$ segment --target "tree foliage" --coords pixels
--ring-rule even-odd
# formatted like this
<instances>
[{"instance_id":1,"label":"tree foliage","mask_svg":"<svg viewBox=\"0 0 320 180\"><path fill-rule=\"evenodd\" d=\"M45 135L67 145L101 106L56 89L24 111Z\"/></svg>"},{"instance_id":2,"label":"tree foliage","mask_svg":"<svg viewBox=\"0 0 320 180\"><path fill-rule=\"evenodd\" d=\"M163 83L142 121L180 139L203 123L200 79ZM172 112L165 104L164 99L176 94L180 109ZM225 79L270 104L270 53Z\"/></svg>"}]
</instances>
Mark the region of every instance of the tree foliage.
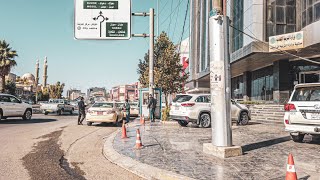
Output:
<instances>
[{"instance_id":1,"label":"tree foliage","mask_svg":"<svg viewBox=\"0 0 320 180\"><path fill-rule=\"evenodd\" d=\"M62 95L65 84L63 83L58 82L54 85L49 85L48 88L48 93L50 98L53 99L58 99L62 98Z\"/></svg>"},{"instance_id":2,"label":"tree foliage","mask_svg":"<svg viewBox=\"0 0 320 180\"><path fill-rule=\"evenodd\" d=\"M154 63L154 83L156 88L161 88L165 96L166 104L168 106L167 97L169 94L178 93L182 92L184 84L189 76L183 72L183 67L180 61L180 54L177 50L177 48L169 38L165 32L162 32L156 41L154 49L154 56L155 54ZM139 80L143 88L144 87L148 87L149 81L149 52L147 52L144 57L144 60L139 60L138 68L137 72L139 75Z\"/></svg>"},{"instance_id":3,"label":"tree foliage","mask_svg":"<svg viewBox=\"0 0 320 180\"><path fill-rule=\"evenodd\" d=\"M0 41L0 73L1 83L2 87L1 92L4 92L5 90L5 76L9 74L10 72L12 67L16 66L16 61L13 59L18 56L17 52L10 47L10 43L9 45L5 40Z\"/></svg>"},{"instance_id":4,"label":"tree foliage","mask_svg":"<svg viewBox=\"0 0 320 180\"><path fill-rule=\"evenodd\" d=\"M16 84L15 83L11 81L7 81L4 88L4 92L8 94L15 95L16 95Z\"/></svg>"}]
</instances>

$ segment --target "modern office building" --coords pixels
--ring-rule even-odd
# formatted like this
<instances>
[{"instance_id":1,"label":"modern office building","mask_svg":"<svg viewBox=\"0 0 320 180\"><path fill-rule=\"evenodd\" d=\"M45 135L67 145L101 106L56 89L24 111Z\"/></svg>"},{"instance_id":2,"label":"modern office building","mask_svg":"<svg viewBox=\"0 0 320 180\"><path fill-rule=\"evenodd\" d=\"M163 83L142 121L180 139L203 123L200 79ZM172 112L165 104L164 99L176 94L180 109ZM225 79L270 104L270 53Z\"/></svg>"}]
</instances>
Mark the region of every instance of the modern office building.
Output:
<instances>
[{"instance_id":1,"label":"modern office building","mask_svg":"<svg viewBox=\"0 0 320 180\"><path fill-rule=\"evenodd\" d=\"M320 82L320 33L318 32L320 28L320 0L257 0L253 1L249 0L229 0L227 5L228 15L231 21L229 34L232 83L232 98L256 101L266 101L278 103L283 103L288 100L290 94L295 84L304 83ZM207 48L205 42L201 41L202 37L207 37L205 31L197 32L201 24L207 24L206 19L211 6L209 1L209 11L206 6L208 2L199 2L195 0L192 2L191 23L195 25L191 27L191 48L195 48L200 50L191 51L190 59L191 83L196 87L206 86L209 87L209 76L207 54L203 60L203 56L198 54L206 54L209 48Z\"/></svg>"}]
</instances>

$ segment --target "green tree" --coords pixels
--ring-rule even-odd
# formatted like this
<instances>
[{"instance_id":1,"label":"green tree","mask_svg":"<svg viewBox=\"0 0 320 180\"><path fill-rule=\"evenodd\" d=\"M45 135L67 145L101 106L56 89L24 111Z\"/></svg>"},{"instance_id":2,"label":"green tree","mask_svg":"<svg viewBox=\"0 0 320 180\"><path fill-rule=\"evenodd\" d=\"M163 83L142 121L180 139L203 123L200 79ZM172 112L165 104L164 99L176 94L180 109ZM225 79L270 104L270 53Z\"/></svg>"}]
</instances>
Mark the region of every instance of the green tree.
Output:
<instances>
[{"instance_id":1,"label":"green tree","mask_svg":"<svg viewBox=\"0 0 320 180\"><path fill-rule=\"evenodd\" d=\"M52 99L57 99L62 98L62 95L65 84L63 83L58 82L54 85L49 85L48 87L49 97Z\"/></svg>"},{"instance_id":2,"label":"green tree","mask_svg":"<svg viewBox=\"0 0 320 180\"><path fill-rule=\"evenodd\" d=\"M183 67L180 61L180 54L177 49L177 48L169 38L165 32L162 32L156 41L154 51L155 58L154 63L154 83L157 88L161 88L165 96L165 100L166 106L168 106L168 102L167 98L169 94L178 93L182 92L184 83L185 83L188 77L188 74L183 73ZM144 60L139 60L138 68L137 72L139 75L139 81L143 87L148 87L149 81L149 52L145 54Z\"/></svg>"},{"instance_id":3,"label":"green tree","mask_svg":"<svg viewBox=\"0 0 320 180\"><path fill-rule=\"evenodd\" d=\"M37 92L38 94L38 101L48 101L49 99L49 93L48 88L43 88L42 90Z\"/></svg>"},{"instance_id":4,"label":"green tree","mask_svg":"<svg viewBox=\"0 0 320 180\"><path fill-rule=\"evenodd\" d=\"M13 59L18 56L17 52L10 47L10 43L9 45L5 40L1 41L0 39L0 75L2 88L0 91L3 93L5 90L5 76L9 74L11 70L12 67L16 66L16 61Z\"/></svg>"},{"instance_id":5,"label":"green tree","mask_svg":"<svg viewBox=\"0 0 320 180\"><path fill-rule=\"evenodd\" d=\"M12 95L16 95L16 84L15 83L11 81L7 81L4 88L6 94L7 93Z\"/></svg>"}]
</instances>

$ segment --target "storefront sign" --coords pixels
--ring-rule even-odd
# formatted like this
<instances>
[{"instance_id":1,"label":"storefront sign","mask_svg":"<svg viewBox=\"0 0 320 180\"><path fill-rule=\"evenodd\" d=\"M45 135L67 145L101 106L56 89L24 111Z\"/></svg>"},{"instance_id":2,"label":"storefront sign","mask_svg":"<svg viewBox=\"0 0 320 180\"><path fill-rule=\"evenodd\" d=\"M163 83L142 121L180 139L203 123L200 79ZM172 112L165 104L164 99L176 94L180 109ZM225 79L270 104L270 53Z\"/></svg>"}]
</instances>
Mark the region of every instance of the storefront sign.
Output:
<instances>
[{"instance_id":1,"label":"storefront sign","mask_svg":"<svg viewBox=\"0 0 320 180\"><path fill-rule=\"evenodd\" d=\"M304 48L304 45L303 38L304 40L303 31L301 31L299 32L292 33L279 35L277 36L273 36L269 37L269 52L273 52L281 50L288 50Z\"/></svg>"}]
</instances>

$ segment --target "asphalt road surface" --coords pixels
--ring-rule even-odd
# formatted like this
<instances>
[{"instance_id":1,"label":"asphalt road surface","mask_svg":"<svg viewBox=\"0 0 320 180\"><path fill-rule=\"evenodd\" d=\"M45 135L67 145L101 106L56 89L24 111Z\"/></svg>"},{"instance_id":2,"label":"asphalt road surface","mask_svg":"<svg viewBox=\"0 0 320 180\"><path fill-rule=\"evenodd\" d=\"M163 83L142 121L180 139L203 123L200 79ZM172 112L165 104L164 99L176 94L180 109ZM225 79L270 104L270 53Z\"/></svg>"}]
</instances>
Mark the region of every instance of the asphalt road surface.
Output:
<instances>
[{"instance_id":1,"label":"asphalt road surface","mask_svg":"<svg viewBox=\"0 0 320 180\"><path fill-rule=\"evenodd\" d=\"M0 121L0 143L1 147L0 154L0 179L10 180L11 179L57 179L61 180L68 179L92 179L97 180L102 179L133 180L141 178L109 162L102 154L102 149L105 137L118 129L112 125L98 125L90 126L82 125L77 125L77 116L65 115L60 116L52 115L45 116L43 115L34 115L32 120L25 121L20 118L16 118Z\"/></svg>"}]
</instances>

